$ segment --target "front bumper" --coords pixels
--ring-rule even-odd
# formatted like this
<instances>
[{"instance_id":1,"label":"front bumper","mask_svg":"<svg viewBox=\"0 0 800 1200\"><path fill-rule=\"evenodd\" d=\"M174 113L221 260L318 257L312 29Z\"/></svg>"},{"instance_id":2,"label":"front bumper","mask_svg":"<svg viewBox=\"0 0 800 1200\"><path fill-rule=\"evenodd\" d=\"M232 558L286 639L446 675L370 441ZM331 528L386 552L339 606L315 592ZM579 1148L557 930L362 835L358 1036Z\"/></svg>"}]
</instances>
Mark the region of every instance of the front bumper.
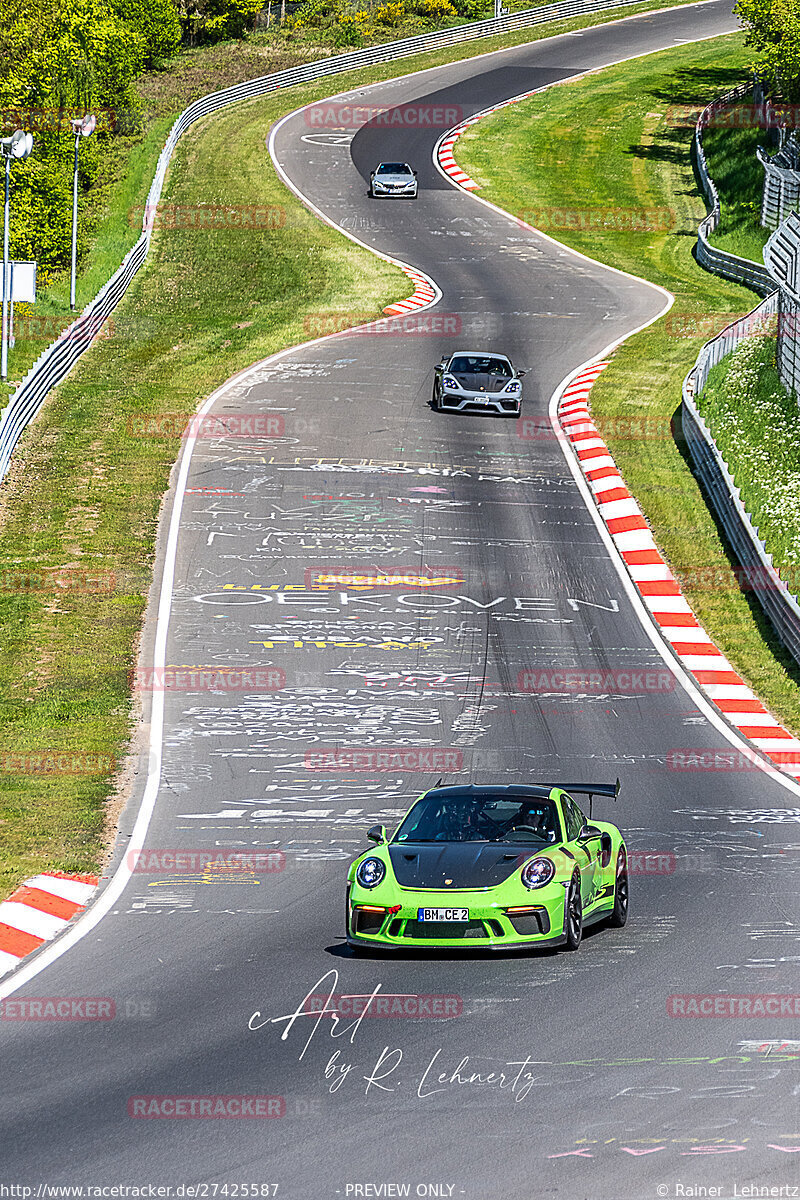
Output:
<instances>
[{"instance_id":1,"label":"front bumper","mask_svg":"<svg viewBox=\"0 0 800 1200\"><path fill-rule=\"evenodd\" d=\"M508 949L541 944L556 945L564 941L565 887L556 882L524 898L500 901L485 891L466 891L439 893L402 889L388 899L379 899L356 888L351 890L348 901L347 943L357 945L400 949L407 948L442 948L472 951L483 949ZM443 908L461 906L469 909L469 922L463 923L418 922L417 917L419 908ZM516 907L530 907L533 912L512 914L505 910ZM368 909L384 906L384 913L372 912ZM387 910L399 904L400 911L392 913Z\"/></svg>"},{"instance_id":2,"label":"front bumper","mask_svg":"<svg viewBox=\"0 0 800 1200\"><path fill-rule=\"evenodd\" d=\"M522 394L505 395L501 393L469 392L462 389L457 392L442 389L441 395L440 406L443 411L452 411L493 412L503 415L520 415Z\"/></svg>"},{"instance_id":3,"label":"front bumper","mask_svg":"<svg viewBox=\"0 0 800 1200\"><path fill-rule=\"evenodd\" d=\"M378 197L390 196L397 197L416 197L418 189L417 186L407 188L403 187L387 187L383 185L376 185L373 181L372 188L373 196Z\"/></svg>"}]
</instances>

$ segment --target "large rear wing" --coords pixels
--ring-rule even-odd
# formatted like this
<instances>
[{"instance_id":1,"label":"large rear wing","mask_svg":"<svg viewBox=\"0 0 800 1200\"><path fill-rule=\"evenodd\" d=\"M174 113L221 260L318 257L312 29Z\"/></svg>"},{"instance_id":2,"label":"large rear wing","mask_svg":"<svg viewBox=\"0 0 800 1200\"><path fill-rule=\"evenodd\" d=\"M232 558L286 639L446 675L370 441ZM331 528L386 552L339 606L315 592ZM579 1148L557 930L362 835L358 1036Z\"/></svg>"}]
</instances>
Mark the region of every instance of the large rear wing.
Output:
<instances>
[{"instance_id":1,"label":"large rear wing","mask_svg":"<svg viewBox=\"0 0 800 1200\"><path fill-rule=\"evenodd\" d=\"M589 813L590 819L592 814L592 804L595 794L617 800L622 785L618 777L615 784L558 784L553 786L571 795L576 794L589 796Z\"/></svg>"}]
</instances>

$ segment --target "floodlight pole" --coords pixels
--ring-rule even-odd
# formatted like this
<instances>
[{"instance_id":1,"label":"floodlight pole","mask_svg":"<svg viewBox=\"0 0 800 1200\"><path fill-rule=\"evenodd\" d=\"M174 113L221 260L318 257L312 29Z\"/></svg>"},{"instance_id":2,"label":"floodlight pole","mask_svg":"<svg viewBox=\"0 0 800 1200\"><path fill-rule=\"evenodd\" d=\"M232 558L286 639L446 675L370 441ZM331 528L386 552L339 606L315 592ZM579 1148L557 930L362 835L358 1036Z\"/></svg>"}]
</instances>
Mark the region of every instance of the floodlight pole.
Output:
<instances>
[{"instance_id":1,"label":"floodlight pole","mask_svg":"<svg viewBox=\"0 0 800 1200\"><path fill-rule=\"evenodd\" d=\"M71 256L70 299L70 308L73 313L76 307L76 263L77 241L77 213L78 191L78 153L81 136L80 132L76 132L74 151L73 192L72 223Z\"/></svg>"},{"instance_id":2,"label":"floodlight pole","mask_svg":"<svg viewBox=\"0 0 800 1200\"><path fill-rule=\"evenodd\" d=\"M72 313L76 308L76 277L77 243L78 197L78 165L79 145L82 137L89 137L95 128L96 118L88 113L84 118L70 120L75 137L73 180L72 230L71 249L70 306Z\"/></svg>"}]
</instances>

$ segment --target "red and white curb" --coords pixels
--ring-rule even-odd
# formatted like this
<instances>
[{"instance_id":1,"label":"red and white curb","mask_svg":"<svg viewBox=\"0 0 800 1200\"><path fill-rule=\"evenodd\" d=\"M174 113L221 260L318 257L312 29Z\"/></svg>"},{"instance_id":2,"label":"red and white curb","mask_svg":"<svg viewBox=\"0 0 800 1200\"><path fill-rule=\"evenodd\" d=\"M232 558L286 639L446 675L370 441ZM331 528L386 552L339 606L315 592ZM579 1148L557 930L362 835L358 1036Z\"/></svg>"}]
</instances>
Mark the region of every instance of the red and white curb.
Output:
<instances>
[{"instance_id":1,"label":"red and white curb","mask_svg":"<svg viewBox=\"0 0 800 1200\"><path fill-rule=\"evenodd\" d=\"M483 114L473 117L447 132L437 145L435 151L436 159L444 173L466 190L477 190L479 185L457 165L453 155L453 149L457 140L470 124L474 124Z\"/></svg>"},{"instance_id":2,"label":"red and white curb","mask_svg":"<svg viewBox=\"0 0 800 1200\"><path fill-rule=\"evenodd\" d=\"M640 508L629 492L610 453L589 414L588 398L595 380L609 364L600 361L580 372L564 391L559 404L559 421L575 452L605 524L648 610L683 666L731 725L788 775L800 780L800 741L780 725L751 690L700 625L658 549Z\"/></svg>"},{"instance_id":3,"label":"red and white curb","mask_svg":"<svg viewBox=\"0 0 800 1200\"><path fill-rule=\"evenodd\" d=\"M0 904L0 977L17 966L24 957L62 931L73 917L86 907L99 882L95 875L71 875L58 872L44 872L25 881L8 899Z\"/></svg>"},{"instance_id":4,"label":"red and white curb","mask_svg":"<svg viewBox=\"0 0 800 1200\"><path fill-rule=\"evenodd\" d=\"M430 304L437 298L437 291L429 277L417 270L400 263L394 263L399 266L415 285L415 291L411 297L394 303L384 308L383 312L388 315L399 316Z\"/></svg>"}]
</instances>

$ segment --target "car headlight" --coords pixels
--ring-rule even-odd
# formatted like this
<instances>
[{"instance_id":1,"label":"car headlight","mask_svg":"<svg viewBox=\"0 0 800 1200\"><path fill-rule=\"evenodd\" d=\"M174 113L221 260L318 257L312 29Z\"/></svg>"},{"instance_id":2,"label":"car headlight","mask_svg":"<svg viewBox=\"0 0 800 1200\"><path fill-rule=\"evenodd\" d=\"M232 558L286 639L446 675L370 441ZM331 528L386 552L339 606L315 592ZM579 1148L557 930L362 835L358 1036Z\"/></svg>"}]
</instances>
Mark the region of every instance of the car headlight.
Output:
<instances>
[{"instance_id":1,"label":"car headlight","mask_svg":"<svg viewBox=\"0 0 800 1200\"><path fill-rule=\"evenodd\" d=\"M520 383L517 381L512 381L506 386L504 390L505 392L514 393L519 392L521 387Z\"/></svg>"},{"instance_id":2,"label":"car headlight","mask_svg":"<svg viewBox=\"0 0 800 1200\"><path fill-rule=\"evenodd\" d=\"M521 872L521 878L524 885L531 890L539 888L550 882L555 874L555 867L551 859L545 858L537 858L526 863Z\"/></svg>"},{"instance_id":3,"label":"car headlight","mask_svg":"<svg viewBox=\"0 0 800 1200\"><path fill-rule=\"evenodd\" d=\"M356 880L363 887L369 889L376 887L384 878L386 871L385 865L381 859L374 857L368 857L361 862L356 870Z\"/></svg>"},{"instance_id":4,"label":"car headlight","mask_svg":"<svg viewBox=\"0 0 800 1200\"><path fill-rule=\"evenodd\" d=\"M458 390L460 386L455 378L450 375L445 375L443 378L443 386L449 390Z\"/></svg>"}]
</instances>

